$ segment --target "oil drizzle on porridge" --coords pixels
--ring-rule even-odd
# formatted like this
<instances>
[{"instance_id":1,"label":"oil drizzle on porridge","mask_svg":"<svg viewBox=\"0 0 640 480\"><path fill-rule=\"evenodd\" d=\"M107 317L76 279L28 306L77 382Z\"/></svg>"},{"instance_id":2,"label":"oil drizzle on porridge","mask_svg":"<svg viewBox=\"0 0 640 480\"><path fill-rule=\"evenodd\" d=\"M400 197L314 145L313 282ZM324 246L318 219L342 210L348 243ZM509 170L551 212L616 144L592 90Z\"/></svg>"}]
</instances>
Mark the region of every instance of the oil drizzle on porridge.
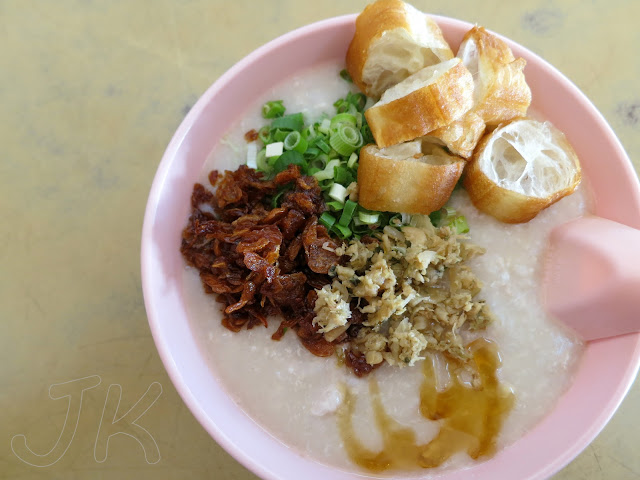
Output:
<instances>
[{"instance_id":1,"label":"oil drizzle on porridge","mask_svg":"<svg viewBox=\"0 0 640 480\"><path fill-rule=\"evenodd\" d=\"M352 418L356 402L352 394L346 389L343 403L338 412L338 426L347 454L354 463L370 471L378 472L389 469L433 468L441 465L456 453L465 451L472 459L495 454L495 443L504 420L514 404L514 393L499 382L497 374L501 361L496 344L486 339L478 339L469 345L477 371L477 380L472 388L451 372L452 362L447 363L446 369L451 379L449 386L441 392L437 390L434 360L432 356L423 363L423 381L420 393L420 412L427 419L441 421L439 432L428 444L417 445L415 432L410 428L403 427L386 413L380 397L380 390L375 379L370 379L369 388L376 426L382 436L383 446L382 451L374 452L363 446L357 437L353 427Z\"/></svg>"}]
</instances>

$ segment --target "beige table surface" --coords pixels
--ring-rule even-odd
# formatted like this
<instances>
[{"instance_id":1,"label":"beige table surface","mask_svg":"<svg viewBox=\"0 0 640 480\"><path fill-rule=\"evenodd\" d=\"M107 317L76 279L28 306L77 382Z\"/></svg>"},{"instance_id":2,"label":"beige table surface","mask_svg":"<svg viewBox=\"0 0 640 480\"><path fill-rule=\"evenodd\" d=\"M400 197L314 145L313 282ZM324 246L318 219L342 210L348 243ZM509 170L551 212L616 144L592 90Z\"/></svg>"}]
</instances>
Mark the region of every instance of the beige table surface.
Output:
<instances>
[{"instance_id":1,"label":"beige table surface","mask_svg":"<svg viewBox=\"0 0 640 480\"><path fill-rule=\"evenodd\" d=\"M142 218L150 183L169 138L201 93L222 73L254 48L293 28L324 18L360 10L366 1L326 0L315 2L288 0L147 0L0 0L0 200L0 477L15 479L250 479L255 477L231 458L205 433L181 401L165 372L150 335L140 287L139 249ZM534 0L512 1L415 0L416 7L478 23L518 41L555 64L588 95L618 133L638 172L640 168L640 55L639 2L620 0ZM559 479L640 479L640 386L637 382L608 426L580 456L554 478ZM112 430L107 429L115 409L121 417L146 393L146 406L158 398L137 422L151 434L157 445L145 459L141 446L131 437L115 434L106 445L108 435L129 429L137 414L130 413ZM85 389L81 407L63 396Z\"/></svg>"}]
</instances>

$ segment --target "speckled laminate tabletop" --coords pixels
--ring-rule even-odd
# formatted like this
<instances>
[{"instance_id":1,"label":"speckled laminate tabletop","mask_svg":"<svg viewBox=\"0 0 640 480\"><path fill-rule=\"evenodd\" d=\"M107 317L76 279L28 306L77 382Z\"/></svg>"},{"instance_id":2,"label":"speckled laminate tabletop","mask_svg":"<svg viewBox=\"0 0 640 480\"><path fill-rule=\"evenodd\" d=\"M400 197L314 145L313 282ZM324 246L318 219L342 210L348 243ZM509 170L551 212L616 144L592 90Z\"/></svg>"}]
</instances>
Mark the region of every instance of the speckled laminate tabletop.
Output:
<instances>
[{"instance_id":1,"label":"speckled laminate tabletop","mask_svg":"<svg viewBox=\"0 0 640 480\"><path fill-rule=\"evenodd\" d=\"M165 372L150 335L140 287L139 248L144 207L153 175L170 137L199 95L230 66L255 48L289 30L320 19L361 10L366 1L218 0L0 0L0 143L5 147L0 166L0 316L0 479L203 479L242 480L256 478L225 453L200 427L177 394ZM416 0L414 4L422 10L475 22L520 42L558 67L586 93L616 130L636 168L640 171L640 57L634 51L640 40L640 2L625 0L533 0L511 1ZM640 480L640 385L636 382L615 416L594 442L555 478L559 480ZM144 450L127 434L137 416L157 444Z\"/></svg>"}]
</instances>

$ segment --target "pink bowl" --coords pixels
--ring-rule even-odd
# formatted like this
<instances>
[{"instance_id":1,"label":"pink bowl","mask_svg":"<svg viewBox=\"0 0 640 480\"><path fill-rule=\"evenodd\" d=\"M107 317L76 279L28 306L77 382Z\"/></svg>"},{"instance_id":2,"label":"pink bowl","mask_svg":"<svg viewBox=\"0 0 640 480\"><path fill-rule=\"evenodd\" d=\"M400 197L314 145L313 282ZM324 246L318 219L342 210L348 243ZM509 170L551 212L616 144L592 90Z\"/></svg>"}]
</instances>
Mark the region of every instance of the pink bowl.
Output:
<instances>
[{"instance_id":1,"label":"pink bowl","mask_svg":"<svg viewBox=\"0 0 640 480\"><path fill-rule=\"evenodd\" d=\"M183 260L179 252L181 232L189 213L191 187L208 156L231 122L264 92L288 76L326 60L343 58L354 31L355 15L326 20L295 30L261 47L239 62L210 87L188 114L173 137L158 168L148 200L143 228L141 260L144 297L151 330L160 355L176 388L194 415L215 440L240 462L261 477L268 479L341 479L370 478L365 475L343 472L302 457L275 439L252 420L229 397L211 372L188 321L182 286ZM573 384L548 416L521 439L492 458L468 470L446 473L438 479L539 479L549 477L568 463L589 444L612 416L635 378L640 361L640 334L631 334L588 344ZM631 164L614 133L594 106L567 78L539 57L509 40L515 55L527 59L526 76L533 93L533 107L565 132L579 155L595 200L594 214L640 229L640 186ZM444 17L435 17L454 51L471 24ZM429 477L425 470L418 476Z\"/></svg>"}]
</instances>

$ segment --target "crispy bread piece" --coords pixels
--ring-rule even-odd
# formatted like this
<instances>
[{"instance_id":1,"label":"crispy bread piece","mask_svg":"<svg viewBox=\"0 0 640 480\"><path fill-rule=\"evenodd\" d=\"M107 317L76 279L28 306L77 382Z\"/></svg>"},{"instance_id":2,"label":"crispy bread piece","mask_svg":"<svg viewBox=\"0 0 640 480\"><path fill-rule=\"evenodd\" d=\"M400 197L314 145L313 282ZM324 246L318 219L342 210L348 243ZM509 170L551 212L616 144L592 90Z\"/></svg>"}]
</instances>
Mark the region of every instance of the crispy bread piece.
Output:
<instances>
[{"instance_id":1,"label":"crispy bread piece","mask_svg":"<svg viewBox=\"0 0 640 480\"><path fill-rule=\"evenodd\" d=\"M506 223L519 223L526 222L533 218L541 211L574 191L581 179L581 169L577 155L563 134L549 122L541 122L528 118L515 120L500 126L482 139L474 155L465 172L463 183L473 204L480 210Z\"/></svg>"},{"instance_id":2,"label":"crispy bread piece","mask_svg":"<svg viewBox=\"0 0 640 480\"><path fill-rule=\"evenodd\" d=\"M366 7L356 20L356 31L348 50L346 58L347 69L355 84L368 96L379 98L386 89L400 82L413 73L427 66L453 58L453 53L444 38L440 29L434 20L412 6L400 0L380 0Z\"/></svg>"},{"instance_id":3,"label":"crispy bread piece","mask_svg":"<svg viewBox=\"0 0 640 480\"><path fill-rule=\"evenodd\" d=\"M505 42L496 36L489 33L482 27L475 26L465 35L457 54L474 77L474 112L480 116L488 126L494 126L514 118L525 116L531 101L531 91L525 80L524 71L526 61L521 58L515 59L511 50Z\"/></svg>"},{"instance_id":4,"label":"crispy bread piece","mask_svg":"<svg viewBox=\"0 0 640 480\"><path fill-rule=\"evenodd\" d=\"M415 139L459 119L473 106L473 78L458 57L420 70L393 87L385 91L379 102L365 111L366 118L378 146L382 148Z\"/></svg>"},{"instance_id":5,"label":"crispy bread piece","mask_svg":"<svg viewBox=\"0 0 640 480\"><path fill-rule=\"evenodd\" d=\"M409 213L428 214L443 207L449 198L464 168L464 161L458 157L448 155L440 146L419 140L380 149L372 144L363 147L360 154L358 173L359 203L366 208L373 210Z\"/></svg>"},{"instance_id":6,"label":"crispy bread piece","mask_svg":"<svg viewBox=\"0 0 640 480\"><path fill-rule=\"evenodd\" d=\"M450 124L430 132L425 139L445 146L454 154L467 159L471 157L475 148L483 134L486 126L482 118L472 111L468 111L460 120L455 121Z\"/></svg>"}]
</instances>

